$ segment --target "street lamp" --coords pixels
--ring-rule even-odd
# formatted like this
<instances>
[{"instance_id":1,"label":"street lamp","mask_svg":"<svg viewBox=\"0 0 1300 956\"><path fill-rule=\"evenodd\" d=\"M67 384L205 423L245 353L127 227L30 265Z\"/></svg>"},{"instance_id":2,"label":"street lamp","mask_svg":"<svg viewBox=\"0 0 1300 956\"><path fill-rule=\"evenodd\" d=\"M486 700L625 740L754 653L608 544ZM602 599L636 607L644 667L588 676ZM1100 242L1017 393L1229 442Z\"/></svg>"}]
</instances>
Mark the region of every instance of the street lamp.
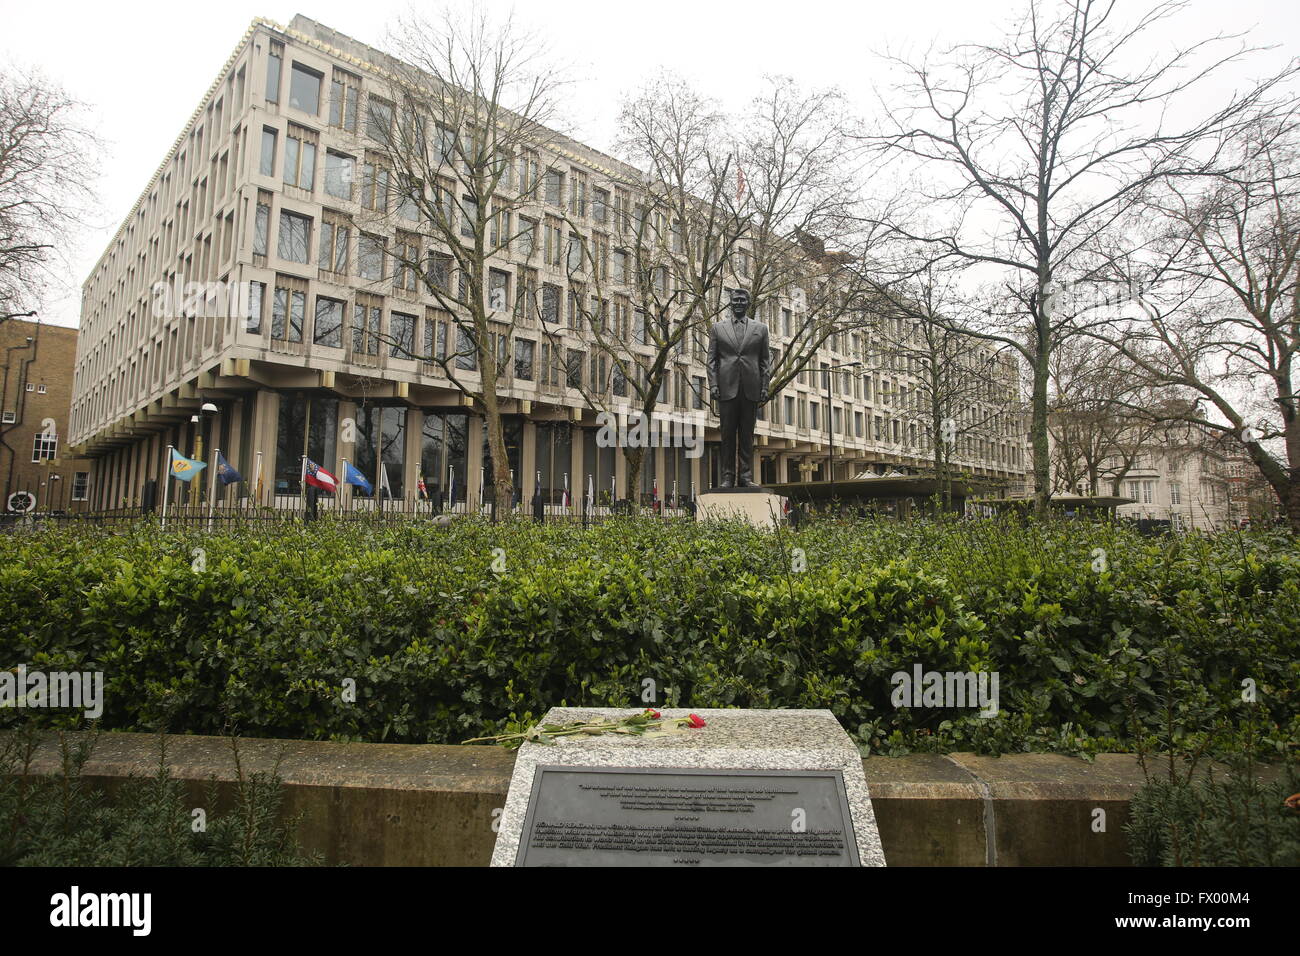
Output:
<instances>
[{"instance_id":1,"label":"street lamp","mask_svg":"<svg viewBox=\"0 0 1300 956\"><path fill-rule=\"evenodd\" d=\"M828 437L828 456L827 473L828 481L833 484L834 478L833 467L834 461L833 414L831 392L831 372L842 369L859 367L863 364L859 361L824 367L826 386L826 429Z\"/></svg>"},{"instance_id":2,"label":"street lamp","mask_svg":"<svg viewBox=\"0 0 1300 956\"><path fill-rule=\"evenodd\" d=\"M195 432L194 451L193 458L201 462L203 453L203 421L206 416L215 415L219 410L215 403L206 402L201 405L198 413L190 417ZM187 499L194 496L194 490L191 485ZM202 483L198 495L202 500Z\"/></svg>"}]
</instances>

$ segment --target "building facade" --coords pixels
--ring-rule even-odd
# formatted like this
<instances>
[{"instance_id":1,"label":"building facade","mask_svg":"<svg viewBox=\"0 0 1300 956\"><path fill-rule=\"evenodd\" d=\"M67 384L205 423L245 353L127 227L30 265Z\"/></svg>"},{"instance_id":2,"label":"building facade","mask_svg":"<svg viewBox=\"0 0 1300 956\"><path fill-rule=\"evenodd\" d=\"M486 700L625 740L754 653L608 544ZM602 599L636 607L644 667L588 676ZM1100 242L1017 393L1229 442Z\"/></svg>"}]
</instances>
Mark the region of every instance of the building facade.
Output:
<instances>
[{"instance_id":1,"label":"building facade","mask_svg":"<svg viewBox=\"0 0 1300 956\"><path fill-rule=\"evenodd\" d=\"M0 323L0 354L4 362L0 378L0 510L73 513L89 510L92 493L92 461L68 452L69 415L79 330L10 318Z\"/></svg>"},{"instance_id":2,"label":"building facade","mask_svg":"<svg viewBox=\"0 0 1300 956\"><path fill-rule=\"evenodd\" d=\"M252 498L264 505L298 495L303 455L333 471L347 458L378 486L381 472L397 503L429 498L473 505L492 476L482 417L428 356L445 356L459 334L453 320L383 252L406 240L399 223L378 236L359 227L376 202L373 121L392 101L382 54L302 16L287 27L255 20L85 283L71 419L71 439L97 465L91 503L102 508L139 503L162 474L168 445L188 455L217 448L249 480L224 492L224 501ZM600 421L582 391L600 390L604 405L625 423L636 399L621 392L578 321L544 335L525 317L498 343L507 371L499 380L509 461L519 500L579 498L592 486L604 501L657 491L682 498L717 483L717 423L706 405L704 350L694 342L680 353L659 398L665 414L699 429L705 453L695 458L683 446L650 448L639 489L628 489L625 456L598 441ZM757 428L756 477L765 482L825 480L832 459L839 479L869 471L924 470L932 442L908 361L873 346L869 332L847 330L832 337L803 373L766 406ZM549 180L528 219L539 226L538 240L514 244L491 263L488 290L554 321L574 294L551 220L581 221L615 261L623 240L609 211L639 180L640 172L579 143L555 135L539 161ZM971 475L1022 481L1026 457L1023 427L1009 413L960 438L954 464ZM772 300L763 309L775 350L788 347L798 300ZM1007 392L1016 388L1016 368L1007 365ZM473 368L456 371L472 383Z\"/></svg>"}]
</instances>

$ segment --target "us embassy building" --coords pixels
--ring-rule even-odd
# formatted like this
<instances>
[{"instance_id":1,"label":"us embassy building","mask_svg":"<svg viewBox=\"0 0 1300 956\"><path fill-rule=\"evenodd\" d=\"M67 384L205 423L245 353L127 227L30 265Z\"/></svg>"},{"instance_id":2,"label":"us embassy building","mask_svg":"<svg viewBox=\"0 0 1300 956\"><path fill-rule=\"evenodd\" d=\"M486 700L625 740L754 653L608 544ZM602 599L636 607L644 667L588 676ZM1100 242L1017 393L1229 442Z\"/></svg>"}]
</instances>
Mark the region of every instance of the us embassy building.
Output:
<instances>
[{"instance_id":1,"label":"us embassy building","mask_svg":"<svg viewBox=\"0 0 1300 956\"><path fill-rule=\"evenodd\" d=\"M360 172L377 164L371 121L392 111L382 53L298 15L287 28L256 19L84 284L69 437L76 453L92 458L91 509L113 509L158 499L168 445L210 462L215 448L247 479L222 492L224 502L289 506L299 498L303 455L336 474L345 457L379 489L382 470L397 510L452 500L455 508L475 507L492 476L483 418L436 361L456 334L437 302L384 256L384 248L407 240L396 224L379 237L357 229L356 219L375 201ZM623 452L597 440L601 425L581 386L601 391L606 408L625 418L638 405L624 383L610 381L579 321L550 335L521 320L497 351L507 361L498 386L517 500L578 501L594 486L601 504L638 494L686 497L718 482L717 427L707 405L703 348L680 352L659 399L666 416L699 426L704 454L682 447L649 448L639 489L629 489ZM901 357L870 352L861 335L833 335L801 374L765 406L756 430L756 478L767 484L923 473L933 452L915 376ZM549 177L531 222L584 221L615 256L623 239L610 214L642 178L638 170L556 134L540 163ZM1025 479L1024 428L1015 415L1003 414L956 440L952 465L970 475L1014 484ZM541 299L540 314L558 311L570 293L565 265L533 242L514 244L491 262L489 287ZM769 324L774 351L788 347L794 301L769 301L758 317ZM189 282L227 291L234 309L184 308ZM1018 389L1015 362L1001 365L1004 399ZM461 365L455 373L472 388L477 372Z\"/></svg>"}]
</instances>

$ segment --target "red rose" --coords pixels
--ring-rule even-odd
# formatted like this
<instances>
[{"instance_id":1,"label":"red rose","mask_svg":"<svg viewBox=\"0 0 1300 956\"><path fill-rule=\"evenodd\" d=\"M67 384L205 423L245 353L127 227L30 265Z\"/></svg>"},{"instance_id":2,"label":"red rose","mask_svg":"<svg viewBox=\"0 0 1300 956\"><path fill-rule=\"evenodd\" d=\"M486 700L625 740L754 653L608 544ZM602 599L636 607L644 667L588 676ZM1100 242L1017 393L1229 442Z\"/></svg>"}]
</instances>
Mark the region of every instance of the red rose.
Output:
<instances>
[{"instance_id":1,"label":"red rose","mask_svg":"<svg viewBox=\"0 0 1300 956\"><path fill-rule=\"evenodd\" d=\"M645 712L646 716L652 719L661 719L661 713L651 708L647 708Z\"/></svg>"},{"instance_id":2,"label":"red rose","mask_svg":"<svg viewBox=\"0 0 1300 956\"><path fill-rule=\"evenodd\" d=\"M691 713L688 718L688 725L694 728L702 728L706 726L706 722L700 717L697 714Z\"/></svg>"}]
</instances>

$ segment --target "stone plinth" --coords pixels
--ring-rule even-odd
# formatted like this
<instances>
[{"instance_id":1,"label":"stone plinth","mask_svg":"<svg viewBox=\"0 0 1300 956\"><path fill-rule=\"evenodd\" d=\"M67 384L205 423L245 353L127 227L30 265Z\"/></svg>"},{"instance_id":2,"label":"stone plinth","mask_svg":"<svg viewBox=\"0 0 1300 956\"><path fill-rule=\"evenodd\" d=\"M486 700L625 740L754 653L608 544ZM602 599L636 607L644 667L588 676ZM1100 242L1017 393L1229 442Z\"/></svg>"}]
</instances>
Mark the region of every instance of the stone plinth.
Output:
<instances>
[{"instance_id":1,"label":"stone plinth","mask_svg":"<svg viewBox=\"0 0 1300 956\"><path fill-rule=\"evenodd\" d=\"M696 516L698 521L719 520L743 520L757 527L769 530L784 522L786 498L762 488L715 488L700 493L697 498Z\"/></svg>"},{"instance_id":2,"label":"stone plinth","mask_svg":"<svg viewBox=\"0 0 1300 956\"><path fill-rule=\"evenodd\" d=\"M859 752L833 715L828 710L767 710L709 709L695 711L708 726L658 737L616 735L561 737L549 745L525 743L518 753L492 859L492 866L533 865L530 853L545 866L566 855L570 866L585 859L604 865L794 865L817 861L814 854L774 848L784 840L793 843L837 830L843 850L835 863L886 864ZM614 835L623 845L603 855L586 846L556 854L557 838L546 848L538 833L562 833L567 826L580 836L599 830L599 840ZM541 721L545 724L618 719L636 712L631 709L552 708ZM663 846L681 846L682 833L699 835L699 846L719 841L731 844L726 851L667 851ZM535 784L539 775L569 789L565 800L547 800ZM645 804L664 799L665 792L705 808L675 811ZM660 845L628 850L625 834L661 833ZM532 801L552 807L546 821L529 812ZM749 810L708 805L726 800L758 804ZM663 717L686 717L689 711L664 709ZM765 840L769 843L754 853L749 849Z\"/></svg>"}]
</instances>

